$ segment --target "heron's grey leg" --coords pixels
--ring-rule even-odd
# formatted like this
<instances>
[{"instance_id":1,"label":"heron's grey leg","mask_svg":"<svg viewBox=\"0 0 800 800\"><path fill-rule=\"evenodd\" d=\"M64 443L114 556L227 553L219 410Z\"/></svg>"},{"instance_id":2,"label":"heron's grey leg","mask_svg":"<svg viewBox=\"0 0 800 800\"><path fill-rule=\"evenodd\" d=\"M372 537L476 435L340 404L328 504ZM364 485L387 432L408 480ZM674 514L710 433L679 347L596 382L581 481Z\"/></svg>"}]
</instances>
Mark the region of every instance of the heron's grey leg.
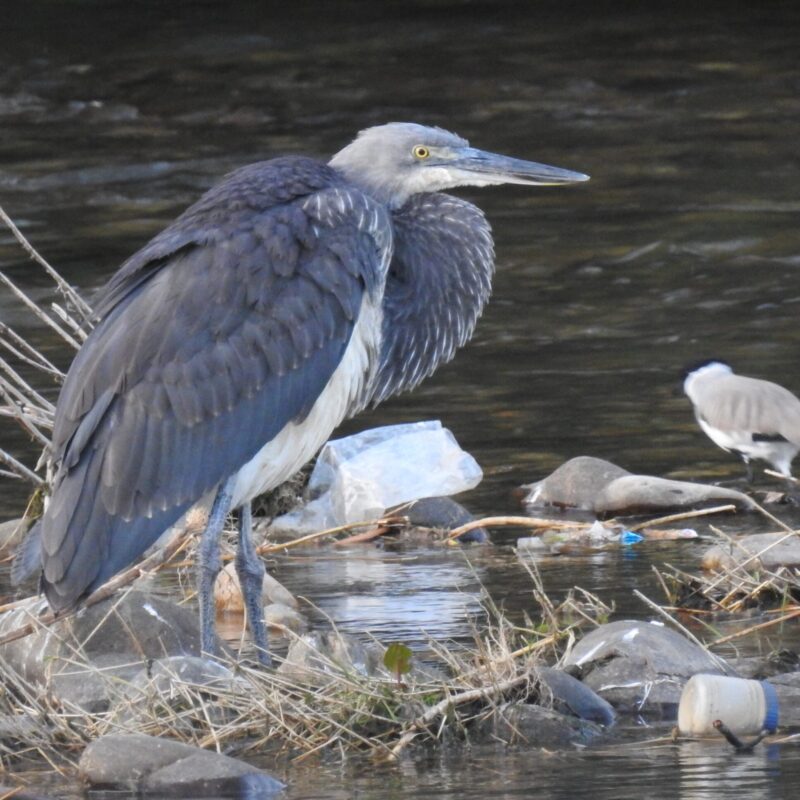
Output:
<instances>
[{"instance_id":1,"label":"heron's grey leg","mask_svg":"<svg viewBox=\"0 0 800 800\"><path fill-rule=\"evenodd\" d=\"M263 616L263 601L262 597L265 568L262 560L258 555L252 542L252 515L251 504L248 502L239 508L239 540L236 558L236 566L252 637L257 649L259 661L265 666L271 666L266 628Z\"/></svg>"},{"instance_id":2,"label":"heron's grey leg","mask_svg":"<svg viewBox=\"0 0 800 800\"><path fill-rule=\"evenodd\" d=\"M214 585L221 567L219 541L231 504L235 475L220 486L210 511L206 526L201 538L198 551L198 585L200 608L201 646L203 652L213 655L218 655L216 643Z\"/></svg>"}]
</instances>

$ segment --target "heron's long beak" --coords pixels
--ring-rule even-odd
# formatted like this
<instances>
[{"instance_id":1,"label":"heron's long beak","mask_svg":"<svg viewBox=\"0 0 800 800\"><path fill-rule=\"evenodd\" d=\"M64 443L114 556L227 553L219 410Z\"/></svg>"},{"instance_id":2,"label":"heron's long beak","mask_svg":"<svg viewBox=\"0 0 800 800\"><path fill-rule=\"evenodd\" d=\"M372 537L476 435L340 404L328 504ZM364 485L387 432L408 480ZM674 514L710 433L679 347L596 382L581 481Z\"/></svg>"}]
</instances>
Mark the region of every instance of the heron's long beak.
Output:
<instances>
[{"instance_id":1,"label":"heron's long beak","mask_svg":"<svg viewBox=\"0 0 800 800\"><path fill-rule=\"evenodd\" d=\"M588 175L548 165L496 154L472 148L463 148L447 166L458 171L473 185L484 185L509 183L533 185L560 185L590 180Z\"/></svg>"}]
</instances>

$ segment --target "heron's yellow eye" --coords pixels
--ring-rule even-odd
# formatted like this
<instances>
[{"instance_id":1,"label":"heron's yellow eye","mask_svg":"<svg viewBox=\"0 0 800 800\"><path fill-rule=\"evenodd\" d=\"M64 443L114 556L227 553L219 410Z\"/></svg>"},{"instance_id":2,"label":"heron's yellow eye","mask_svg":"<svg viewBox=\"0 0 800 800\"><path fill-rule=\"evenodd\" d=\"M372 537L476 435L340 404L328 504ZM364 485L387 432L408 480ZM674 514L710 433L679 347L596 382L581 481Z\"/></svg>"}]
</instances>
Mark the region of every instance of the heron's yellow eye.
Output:
<instances>
[{"instance_id":1,"label":"heron's yellow eye","mask_svg":"<svg viewBox=\"0 0 800 800\"><path fill-rule=\"evenodd\" d=\"M413 149L413 155L418 159L425 159L429 157L430 153L429 149L425 146L421 145L416 145Z\"/></svg>"}]
</instances>

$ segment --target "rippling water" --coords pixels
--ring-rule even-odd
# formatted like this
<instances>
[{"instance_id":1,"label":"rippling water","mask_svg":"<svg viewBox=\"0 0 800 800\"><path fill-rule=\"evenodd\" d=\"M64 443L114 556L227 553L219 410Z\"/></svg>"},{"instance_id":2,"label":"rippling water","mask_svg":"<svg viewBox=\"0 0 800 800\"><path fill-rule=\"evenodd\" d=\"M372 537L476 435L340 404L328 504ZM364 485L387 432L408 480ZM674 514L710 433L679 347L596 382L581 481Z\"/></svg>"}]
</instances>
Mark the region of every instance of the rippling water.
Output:
<instances>
[{"instance_id":1,"label":"rippling water","mask_svg":"<svg viewBox=\"0 0 800 800\"><path fill-rule=\"evenodd\" d=\"M708 479L733 478L741 468L697 431L687 401L676 392L680 367L708 354L728 358L742 372L780 381L800 392L798 358L800 125L799 12L789 3L760 7L624 4L413 2L391 6L351 2L292 4L198 2L191 4L4 2L0 30L0 201L39 249L86 293L226 171L247 162L290 151L327 156L364 126L399 118L452 128L482 147L589 172L591 183L570 189L508 188L461 193L484 207L495 229L498 262L495 296L470 346L417 391L345 425L345 432L385 423L440 417L487 471L483 484L463 500L477 513L514 513L513 487L543 476L571 455L604 456L631 470ZM764 748L740 758L718 744L636 748L628 741L603 752L545 754L495 748L433 754L389 771L356 766L289 769L290 797L576 797L780 798L800 776L800 760L793 749ZM468 638L483 586L514 615L533 613L529 580L511 547L516 533L500 531L493 548L321 551L276 561L276 574L346 630L425 645L427 637ZM651 564L696 565L701 545L651 544L631 551L546 559L539 565L546 588L558 597L576 582L625 614L648 615L630 593L634 586L659 598ZM40 297L48 284L0 229L0 267ZM66 365L69 354L1 295L0 314ZM10 517L25 505L19 487L0 482L0 513ZM21 435L3 426L2 445L33 456ZM758 522L744 518L719 523L727 530L749 529Z\"/></svg>"}]
</instances>

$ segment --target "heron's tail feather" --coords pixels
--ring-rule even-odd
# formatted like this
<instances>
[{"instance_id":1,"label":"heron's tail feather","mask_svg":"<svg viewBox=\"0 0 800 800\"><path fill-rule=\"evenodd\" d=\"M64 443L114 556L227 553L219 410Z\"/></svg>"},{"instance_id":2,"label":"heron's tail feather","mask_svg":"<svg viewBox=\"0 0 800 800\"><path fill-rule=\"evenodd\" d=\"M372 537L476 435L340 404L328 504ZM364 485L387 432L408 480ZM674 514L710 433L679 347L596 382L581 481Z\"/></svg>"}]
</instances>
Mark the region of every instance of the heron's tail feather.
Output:
<instances>
[{"instance_id":1,"label":"heron's tail feather","mask_svg":"<svg viewBox=\"0 0 800 800\"><path fill-rule=\"evenodd\" d=\"M16 551L11 567L11 580L14 585L21 584L29 578L41 572L42 565L41 560L41 522L37 522L28 533Z\"/></svg>"}]
</instances>

